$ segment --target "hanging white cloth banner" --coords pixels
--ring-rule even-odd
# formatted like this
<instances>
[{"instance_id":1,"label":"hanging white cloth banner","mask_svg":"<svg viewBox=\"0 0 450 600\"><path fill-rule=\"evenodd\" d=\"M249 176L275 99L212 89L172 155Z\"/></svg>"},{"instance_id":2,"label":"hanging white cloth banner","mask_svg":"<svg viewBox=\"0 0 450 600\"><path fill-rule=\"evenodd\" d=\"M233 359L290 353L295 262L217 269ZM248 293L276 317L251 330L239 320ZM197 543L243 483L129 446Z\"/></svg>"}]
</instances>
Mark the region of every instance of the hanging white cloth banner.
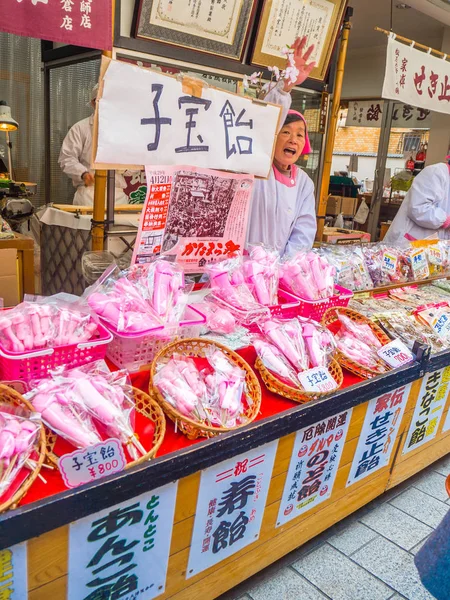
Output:
<instances>
[{"instance_id":1,"label":"hanging white cloth banner","mask_svg":"<svg viewBox=\"0 0 450 600\"><path fill-rule=\"evenodd\" d=\"M413 45L407 45L398 42L392 37L388 37L386 68L382 94L383 98L399 101L409 105L438 112L450 114L450 61L433 56L429 53L414 49Z\"/></svg>"}]
</instances>

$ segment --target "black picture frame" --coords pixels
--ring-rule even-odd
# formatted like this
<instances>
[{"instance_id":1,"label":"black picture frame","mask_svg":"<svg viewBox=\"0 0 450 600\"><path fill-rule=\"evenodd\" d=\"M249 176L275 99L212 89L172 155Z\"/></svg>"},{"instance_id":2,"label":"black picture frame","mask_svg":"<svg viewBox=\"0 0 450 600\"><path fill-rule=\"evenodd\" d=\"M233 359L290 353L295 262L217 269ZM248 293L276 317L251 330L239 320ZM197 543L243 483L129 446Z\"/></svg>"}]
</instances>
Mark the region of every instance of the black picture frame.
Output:
<instances>
[{"instance_id":1,"label":"black picture frame","mask_svg":"<svg viewBox=\"0 0 450 600\"><path fill-rule=\"evenodd\" d=\"M208 38L206 31L204 36L158 25L151 22L151 16L153 8L163 2L163 0L136 0L134 27L134 37L137 38L184 48L188 48L197 51L220 56L237 61L242 61L253 18L258 0L227 0L234 3L234 9L239 11L233 37L233 43L221 42ZM217 2L214 5L217 9L221 9Z\"/></svg>"}]
</instances>

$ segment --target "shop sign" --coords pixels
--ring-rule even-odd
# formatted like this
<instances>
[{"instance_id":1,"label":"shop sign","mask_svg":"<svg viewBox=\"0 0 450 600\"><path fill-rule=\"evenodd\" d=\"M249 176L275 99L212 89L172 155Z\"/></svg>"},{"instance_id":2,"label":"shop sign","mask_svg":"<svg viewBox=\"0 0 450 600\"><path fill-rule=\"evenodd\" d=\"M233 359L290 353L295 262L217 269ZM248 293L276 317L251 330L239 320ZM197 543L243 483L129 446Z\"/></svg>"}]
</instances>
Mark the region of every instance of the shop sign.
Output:
<instances>
[{"instance_id":1,"label":"shop sign","mask_svg":"<svg viewBox=\"0 0 450 600\"><path fill-rule=\"evenodd\" d=\"M88 448L78 449L68 454L63 455L58 461L58 467L64 480L66 486L72 488L100 479L108 475L122 471L126 465L126 461L122 445L119 439L111 438Z\"/></svg>"},{"instance_id":2,"label":"shop sign","mask_svg":"<svg viewBox=\"0 0 450 600\"><path fill-rule=\"evenodd\" d=\"M234 554L258 539L259 535L274 463L278 440L250 451L202 471L187 573L188 579Z\"/></svg>"},{"instance_id":3,"label":"shop sign","mask_svg":"<svg viewBox=\"0 0 450 600\"><path fill-rule=\"evenodd\" d=\"M94 142L96 166L121 167L126 165L138 168L142 165L188 165L253 174L262 177L268 177L272 162L272 154L281 110L281 106L267 104L211 87L200 80L185 77L180 78L146 69L120 61L113 60L101 65L108 65L102 81L102 89L97 106L98 132Z\"/></svg>"},{"instance_id":4,"label":"shop sign","mask_svg":"<svg viewBox=\"0 0 450 600\"><path fill-rule=\"evenodd\" d=\"M450 114L450 63L446 60L431 55L415 49L411 46L400 43L391 37L388 38L386 67L382 97L398 101L427 110Z\"/></svg>"},{"instance_id":5,"label":"shop sign","mask_svg":"<svg viewBox=\"0 0 450 600\"><path fill-rule=\"evenodd\" d=\"M27 600L28 596L27 554L27 546L25 542L0 551L0 599L11 600Z\"/></svg>"},{"instance_id":6,"label":"shop sign","mask_svg":"<svg viewBox=\"0 0 450 600\"><path fill-rule=\"evenodd\" d=\"M62 0L58 1L50 0L2 0L2 18L0 22L0 31L4 31L9 33L73 45L109 51L112 47L112 4L110 0Z\"/></svg>"},{"instance_id":7,"label":"shop sign","mask_svg":"<svg viewBox=\"0 0 450 600\"><path fill-rule=\"evenodd\" d=\"M417 448L431 440L436 436L441 418L448 398L450 378L450 366L446 368L426 374L423 379L405 444L404 443L403 455Z\"/></svg>"},{"instance_id":8,"label":"shop sign","mask_svg":"<svg viewBox=\"0 0 450 600\"><path fill-rule=\"evenodd\" d=\"M381 127L382 118L384 109L384 104L383 100L359 100L357 101L350 101L345 126L348 127ZM429 129L431 126L431 110L414 107L408 104L396 103L394 106L391 126L395 128L424 129Z\"/></svg>"},{"instance_id":9,"label":"shop sign","mask_svg":"<svg viewBox=\"0 0 450 600\"><path fill-rule=\"evenodd\" d=\"M309 369L298 374L298 378L305 391L310 392L316 392L327 393L337 388L337 384L327 368L319 366Z\"/></svg>"},{"instance_id":10,"label":"shop sign","mask_svg":"<svg viewBox=\"0 0 450 600\"><path fill-rule=\"evenodd\" d=\"M171 483L89 516L70 525L69 541L68 600L93 600L99 598L115 598L129 600L140 597L150 600L164 593L173 522L177 487L177 483Z\"/></svg>"},{"instance_id":11,"label":"shop sign","mask_svg":"<svg viewBox=\"0 0 450 600\"><path fill-rule=\"evenodd\" d=\"M347 487L374 473L388 464L394 445L411 387L411 383L373 399L368 404L367 411L350 471Z\"/></svg>"},{"instance_id":12,"label":"shop sign","mask_svg":"<svg viewBox=\"0 0 450 600\"><path fill-rule=\"evenodd\" d=\"M331 497L332 492L347 434L352 412L351 409L297 431L277 520L277 527L308 511Z\"/></svg>"},{"instance_id":13,"label":"shop sign","mask_svg":"<svg viewBox=\"0 0 450 600\"><path fill-rule=\"evenodd\" d=\"M154 260L155 255L162 254L174 258L187 273L202 273L208 264L219 261L234 253L242 253L245 243L253 183L253 176L228 173L195 167L181 166L179 167L146 167L146 174L148 185L148 194L141 215L139 228L133 255L132 263L143 264Z\"/></svg>"}]
</instances>

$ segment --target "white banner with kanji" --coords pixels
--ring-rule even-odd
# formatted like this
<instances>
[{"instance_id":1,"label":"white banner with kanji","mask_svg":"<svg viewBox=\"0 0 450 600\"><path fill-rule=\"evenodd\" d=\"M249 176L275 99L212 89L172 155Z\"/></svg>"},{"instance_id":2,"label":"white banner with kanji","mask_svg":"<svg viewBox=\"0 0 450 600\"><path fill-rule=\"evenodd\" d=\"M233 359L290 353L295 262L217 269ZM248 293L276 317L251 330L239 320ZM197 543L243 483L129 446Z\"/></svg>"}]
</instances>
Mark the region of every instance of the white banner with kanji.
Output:
<instances>
[{"instance_id":1,"label":"white banner with kanji","mask_svg":"<svg viewBox=\"0 0 450 600\"><path fill-rule=\"evenodd\" d=\"M150 600L164 593L175 507L177 483L171 483L79 520L70 525L69 536L68 600L92 600L101 598L129 600L140 597Z\"/></svg>"},{"instance_id":2,"label":"white banner with kanji","mask_svg":"<svg viewBox=\"0 0 450 600\"><path fill-rule=\"evenodd\" d=\"M449 393L450 373L450 366L446 368L426 374L423 379L405 444L404 443L403 455L421 446L431 440L436 436Z\"/></svg>"},{"instance_id":3,"label":"white banner with kanji","mask_svg":"<svg viewBox=\"0 0 450 600\"><path fill-rule=\"evenodd\" d=\"M450 113L450 62L441 58L436 57L399 42L390 37L388 38L386 68L382 94L383 98L399 101L409 105L443 113Z\"/></svg>"},{"instance_id":4,"label":"white banner with kanji","mask_svg":"<svg viewBox=\"0 0 450 600\"><path fill-rule=\"evenodd\" d=\"M276 526L280 526L316 506L331 497L352 413L351 409L304 428L297 432L278 515Z\"/></svg>"},{"instance_id":5,"label":"white banner with kanji","mask_svg":"<svg viewBox=\"0 0 450 600\"><path fill-rule=\"evenodd\" d=\"M354 456L347 484L349 486L386 466L389 462L411 388L411 384L408 384L371 400L368 405L366 414L356 450Z\"/></svg>"},{"instance_id":6,"label":"white banner with kanji","mask_svg":"<svg viewBox=\"0 0 450 600\"><path fill-rule=\"evenodd\" d=\"M261 526L278 443L276 440L202 471L187 572L186 578L190 578L239 551L259 538Z\"/></svg>"},{"instance_id":7,"label":"white banner with kanji","mask_svg":"<svg viewBox=\"0 0 450 600\"><path fill-rule=\"evenodd\" d=\"M96 167L107 166L164 166L188 164L192 166L251 174L262 177L268 177L272 164L272 156L281 110L279 105L267 104L206 85L200 80L186 78L181 81L173 76L153 71L120 61L111 60L102 80L101 92L97 104L94 148Z\"/></svg>"}]
</instances>

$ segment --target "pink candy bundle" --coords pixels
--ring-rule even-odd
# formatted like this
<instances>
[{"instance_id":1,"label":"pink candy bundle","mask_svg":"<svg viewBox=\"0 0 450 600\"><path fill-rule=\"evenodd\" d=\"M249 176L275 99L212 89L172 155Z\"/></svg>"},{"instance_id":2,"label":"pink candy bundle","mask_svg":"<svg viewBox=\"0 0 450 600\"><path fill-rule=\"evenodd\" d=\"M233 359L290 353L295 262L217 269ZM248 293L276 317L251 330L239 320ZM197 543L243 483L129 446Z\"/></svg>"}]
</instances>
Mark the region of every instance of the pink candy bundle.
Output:
<instances>
[{"instance_id":1,"label":"pink candy bundle","mask_svg":"<svg viewBox=\"0 0 450 600\"><path fill-rule=\"evenodd\" d=\"M255 338L252 342L258 356L266 368L275 375L294 387L298 387L299 383L296 372L286 358L284 354L280 351L278 347L270 343L263 338Z\"/></svg>"},{"instance_id":2,"label":"pink candy bundle","mask_svg":"<svg viewBox=\"0 0 450 600\"><path fill-rule=\"evenodd\" d=\"M296 254L284 262L281 267L281 282L285 288L301 298L307 300L317 300L331 297L334 292L334 284L335 268L328 263L326 259L315 252L302 252Z\"/></svg>"},{"instance_id":3,"label":"pink candy bundle","mask_svg":"<svg viewBox=\"0 0 450 600\"><path fill-rule=\"evenodd\" d=\"M133 426L134 404L132 389L128 381L127 373L123 371L110 372L103 360L74 369L53 373L53 379L40 381L27 397L42 417L47 426L78 448L91 446L101 441L102 437L117 438L126 448L133 461L146 452L136 437Z\"/></svg>"},{"instance_id":4,"label":"pink candy bundle","mask_svg":"<svg viewBox=\"0 0 450 600\"><path fill-rule=\"evenodd\" d=\"M264 334L269 341L278 348L293 367L297 373L308 369L309 365L309 360L302 334L302 328L297 318L289 321L267 320L261 327Z\"/></svg>"},{"instance_id":5,"label":"pink candy bundle","mask_svg":"<svg viewBox=\"0 0 450 600\"><path fill-rule=\"evenodd\" d=\"M244 413L245 372L229 361L225 354L217 349L210 353L207 358L209 366L200 370L192 358L176 354L165 364L160 367L154 379L154 383L165 399L169 403L180 413L191 419L208 425L229 428L244 424L246 420Z\"/></svg>"},{"instance_id":6,"label":"pink candy bundle","mask_svg":"<svg viewBox=\"0 0 450 600\"><path fill-rule=\"evenodd\" d=\"M345 315L338 314L338 318L341 324L341 328L335 337L339 351L353 361L372 370L382 373L388 370L378 356L376 351L383 346L371 329L369 325L355 322Z\"/></svg>"},{"instance_id":7,"label":"pink candy bundle","mask_svg":"<svg viewBox=\"0 0 450 600\"><path fill-rule=\"evenodd\" d=\"M262 318L269 316L269 310L263 306L260 302L255 299L252 290L256 282L261 284L261 291L263 288L263 277L261 272L257 273L256 261L251 262L255 268L255 270L251 265L248 270L248 279L252 278L252 284L249 284L244 273L243 261L242 257L237 257L206 266L209 275L213 298L220 303L225 305L239 321L245 324L250 324Z\"/></svg>"},{"instance_id":8,"label":"pink candy bundle","mask_svg":"<svg viewBox=\"0 0 450 600\"><path fill-rule=\"evenodd\" d=\"M158 260L145 265L135 265L126 271L120 272L116 266L107 271L85 294L88 304L93 311L117 331L125 333L135 334L161 330L167 325L176 325L182 317L187 301L187 291L183 271L179 266L164 260Z\"/></svg>"},{"instance_id":9,"label":"pink candy bundle","mask_svg":"<svg viewBox=\"0 0 450 600\"><path fill-rule=\"evenodd\" d=\"M272 306L278 304L279 266L279 252L269 249L261 245L250 246L249 258L245 260L242 266L245 281L249 286L256 300L261 304L265 306Z\"/></svg>"},{"instance_id":10,"label":"pink candy bundle","mask_svg":"<svg viewBox=\"0 0 450 600\"><path fill-rule=\"evenodd\" d=\"M30 469L34 468L33 454L37 451L39 434L41 423L35 414L28 419L10 412L12 407L0 407L0 496L3 496L13 483L20 470L27 465Z\"/></svg>"},{"instance_id":11,"label":"pink candy bundle","mask_svg":"<svg viewBox=\"0 0 450 600\"><path fill-rule=\"evenodd\" d=\"M236 319L230 311L205 298L203 302L193 305L197 309L206 316L206 325L209 330L213 332L226 335L232 333L236 327Z\"/></svg>"},{"instance_id":12,"label":"pink candy bundle","mask_svg":"<svg viewBox=\"0 0 450 600\"><path fill-rule=\"evenodd\" d=\"M93 320L90 314L79 306L54 302L50 299L34 303L30 302L23 302L12 309L2 312L0 319L0 344L7 351L17 353L24 353L46 348L76 344L90 340L97 331L97 325Z\"/></svg>"}]
</instances>

